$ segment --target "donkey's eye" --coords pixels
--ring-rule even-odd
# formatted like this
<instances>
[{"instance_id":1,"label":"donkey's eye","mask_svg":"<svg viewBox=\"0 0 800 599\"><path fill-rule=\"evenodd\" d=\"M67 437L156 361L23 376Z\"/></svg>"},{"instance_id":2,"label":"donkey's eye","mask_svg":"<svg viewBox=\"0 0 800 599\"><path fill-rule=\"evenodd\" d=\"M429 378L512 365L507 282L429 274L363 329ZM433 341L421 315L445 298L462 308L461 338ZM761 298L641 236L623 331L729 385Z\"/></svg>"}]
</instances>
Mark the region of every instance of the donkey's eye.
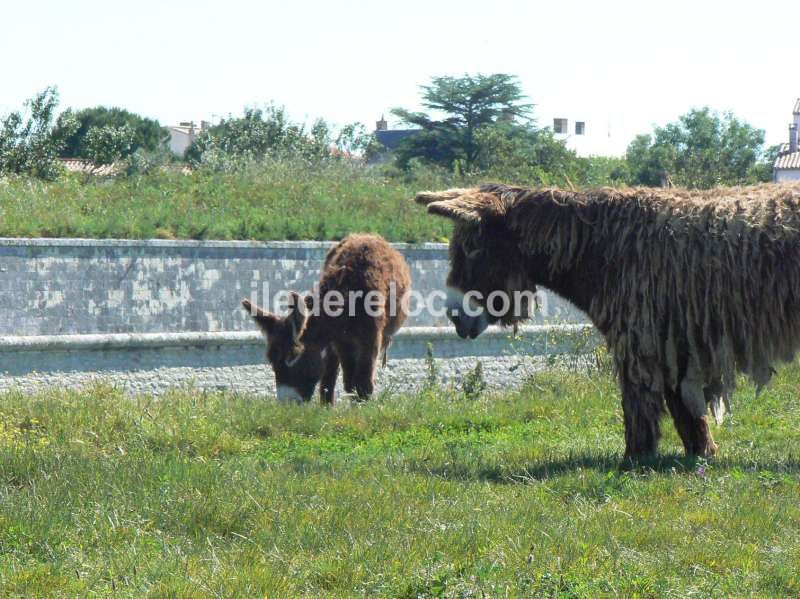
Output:
<instances>
[{"instance_id":1,"label":"donkey's eye","mask_svg":"<svg viewBox=\"0 0 800 599\"><path fill-rule=\"evenodd\" d=\"M478 258L481 254L483 250L479 248L480 249L475 249L470 251L466 253L466 258L470 260L474 260Z\"/></svg>"}]
</instances>

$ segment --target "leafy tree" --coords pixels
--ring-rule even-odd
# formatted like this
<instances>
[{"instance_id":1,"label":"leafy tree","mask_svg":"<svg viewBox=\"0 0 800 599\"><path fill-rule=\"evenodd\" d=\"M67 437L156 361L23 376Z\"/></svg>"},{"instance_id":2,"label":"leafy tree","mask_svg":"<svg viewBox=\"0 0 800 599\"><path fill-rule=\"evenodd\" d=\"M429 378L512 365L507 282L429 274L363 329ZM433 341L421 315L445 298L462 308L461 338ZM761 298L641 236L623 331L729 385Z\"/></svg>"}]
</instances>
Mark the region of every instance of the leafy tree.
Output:
<instances>
[{"instance_id":1,"label":"leafy tree","mask_svg":"<svg viewBox=\"0 0 800 599\"><path fill-rule=\"evenodd\" d=\"M25 174L48 180L55 179L63 170L57 158L63 146L61 141L54 134L55 113L58 103L58 93L55 87L49 87L26 102L24 110L11 113L0 122L0 174ZM77 128L77 123L67 116L59 120L62 131L68 132Z\"/></svg>"},{"instance_id":2,"label":"leafy tree","mask_svg":"<svg viewBox=\"0 0 800 599\"><path fill-rule=\"evenodd\" d=\"M579 179L581 185L593 187L610 185L615 186L626 185L630 184L631 178L630 168L626 159L621 157L595 156L590 156L585 158L580 158L581 172Z\"/></svg>"},{"instance_id":3,"label":"leafy tree","mask_svg":"<svg viewBox=\"0 0 800 599\"><path fill-rule=\"evenodd\" d=\"M398 162L404 166L411 158L421 158L428 162L450 167L457 161L462 161L466 170L472 170L477 163L482 152L481 129L501 123L512 123L516 119L527 119L533 105L522 103L525 97L515 77L507 74L491 74L459 77L435 77L430 85L422 86L423 105L429 112L414 112L400 108L394 108L391 112L408 124L417 127L421 130L419 134L404 139L397 151Z\"/></svg>"},{"instance_id":4,"label":"leafy tree","mask_svg":"<svg viewBox=\"0 0 800 599\"><path fill-rule=\"evenodd\" d=\"M265 109L255 108L246 108L243 117L232 117L224 120L201 134L187 151L187 158L194 163L201 163L205 154L212 153L204 159L221 155L233 158L248 160L257 160L269 156L280 156L306 154L313 155L324 153L330 140L327 125L322 121L317 121L312 127L310 134L305 131L305 127L290 121L283 107L270 106Z\"/></svg>"},{"instance_id":5,"label":"leafy tree","mask_svg":"<svg viewBox=\"0 0 800 599\"><path fill-rule=\"evenodd\" d=\"M492 178L513 181L520 184L535 185L569 185L575 183L580 171L580 161L575 152L566 147L564 141L555 138L552 132L546 129L537 129L530 123L518 124L511 122L503 122L490 126L482 127L476 137L481 152L477 155L475 166Z\"/></svg>"},{"instance_id":6,"label":"leafy tree","mask_svg":"<svg viewBox=\"0 0 800 599\"><path fill-rule=\"evenodd\" d=\"M343 154L351 156L360 156L368 161L382 152L383 148L372 133L367 131L363 124L359 123L351 123L341 128L337 136L335 143L337 150Z\"/></svg>"},{"instance_id":7,"label":"leafy tree","mask_svg":"<svg viewBox=\"0 0 800 599\"><path fill-rule=\"evenodd\" d=\"M113 164L121 159L132 155L135 137L135 131L127 124L120 127L109 126L93 127L89 129L84 140L84 153L87 158L97 165Z\"/></svg>"},{"instance_id":8,"label":"leafy tree","mask_svg":"<svg viewBox=\"0 0 800 599\"><path fill-rule=\"evenodd\" d=\"M734 185L754 182L764 177L763 169L758 168L758 163L764 159L764 132L738 119L732 113L719 114L707 108L695 109L680 117L678 121L656 128L652 135L639 135L629 145L626 155L634 183L653 186L661 185L666 179L675 184L695 188L708 188L718 185Z\"/></svg>"},{"instance_id":9,"label":"leafy tree","mask_svg":"<svg viewBox=\"0 0 800 599\"><path fill-rule=\"evenodd\" d=\"M62 156L92 159L92 154L97 151L97 143L100 138L111 139L111 130L132 132L131 143L117 159L125 158L138 150L157 151L167 138L167 133L156 120L146 118L121 108L100 106L74 111L69 109L60 115L54 135L63 143ZM65 119L77 121L77 128L63 127L61 122ZM92 129L105 129L105 133L91 134Z\"/></svg>"},{"instance_id":10,"label":"leafy tree","mask_svg":"<svg viewBox=\"0 0 800 599\"><path fill-rule=\"evenodd\" d=\"M774 173L773 171L774 165L781 148L781 144L777 144L769 147L763 152L759 161L755 166L753 170L753 175L756 180L764 182L772 181Z\"/></svg>"},{"instance_id":11,"label":"leafy tree","mask_svg":"<svg viewBox=\"0 0 800 599\"><path fill-rule=\"evenodd\" d=\"M235 169L252 162L270 158L280 159L291 158L316 162L336 156L365 155L375 145L372 136L359 124L346 125L337 134L324 119L316 119L309 129L303 124L292 122L283 107L271 105L264 109L258 108L246 108L242 117L230 117L200 134L187 152L187 159L197 165L204 165L217 170Z\"/></svg>"},{"instance_id":12,"label":"leafy tree","mask_svg":"<svg viewBox=\"0 0 800 599\"><path fill-rule=\"evenodd\" d=\"M632 181L636 184L651 186L660 186L666 174L665 168L662 163L666 162L664 148L655 148L651 134L640 134L635 137L628 146L626 153L626 160L630 168Z\"/></svg>"}]
</instances>

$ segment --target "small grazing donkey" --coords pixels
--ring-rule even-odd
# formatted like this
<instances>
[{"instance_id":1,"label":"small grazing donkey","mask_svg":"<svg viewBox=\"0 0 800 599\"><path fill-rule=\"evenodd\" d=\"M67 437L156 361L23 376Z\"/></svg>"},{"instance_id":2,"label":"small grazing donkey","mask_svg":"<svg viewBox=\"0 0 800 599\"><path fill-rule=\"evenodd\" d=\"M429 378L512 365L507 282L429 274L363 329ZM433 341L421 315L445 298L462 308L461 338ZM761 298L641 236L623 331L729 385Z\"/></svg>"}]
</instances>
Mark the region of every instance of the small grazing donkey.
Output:
<instances>
[{"instance_id":1,"label":"small grazing donkey","mask_svg":"<svg viewBox=\"0 0 800 599\"><path fill-rule=\"evenodd\" d=\"M355 234L347 237L329 251L325 261L317 292L302 299L296 292L291 292L288 314L284 318L268 312L245 299L241 302L267 337L267 359L275 372L278 399L309 400L320 380L320 398L323 403L332 404L340 363L343 373L344 388L347 393L355 392L360 398L367 398L373 393L376 364L380 355L385 365L387 350L393 336L407 318L406 300L411 284L409 268L403 256L381 237L367 234Z\"/></svg>"}]
</instances>

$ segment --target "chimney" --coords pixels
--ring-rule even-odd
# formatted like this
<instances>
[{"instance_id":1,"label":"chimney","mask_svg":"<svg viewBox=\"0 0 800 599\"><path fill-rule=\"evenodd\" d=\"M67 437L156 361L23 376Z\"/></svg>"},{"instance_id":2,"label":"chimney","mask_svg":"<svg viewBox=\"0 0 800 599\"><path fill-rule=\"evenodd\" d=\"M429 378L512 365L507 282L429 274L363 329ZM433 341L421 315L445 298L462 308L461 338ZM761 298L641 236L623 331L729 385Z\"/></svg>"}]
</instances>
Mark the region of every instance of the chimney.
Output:
<instances>
[{"instance_id":1,"label":"chimney","mask_svg":"<svg viewBox=\"0 0 800 599\"><path fill-rule=\"evenodd\" d=\"M789 152L793 153L798 150L798 129L797 125L793 123L789 128Z\"/></svg>"},{"instance_id":2,"label":"chimney","mask_svg":"<svg viewBox=\"0 0 800 599\"><path fill-rule=\"evenodd\" d=\"M798 99L795 109L793 113L793 120L795 125L799 130L800 128L800 99Z\"/></svg>"},{"instance_id":3,"label":"chimney","mask_svg":"<svg viewBox=\"0 0 800 599\"><path fill-rule=\"evenodd\" d=\"M388 124L384 117L384 115L382 115L380 120L376 122L376 130L379 131L384 131L388 130Z\"/></svg>"}]
</instances>

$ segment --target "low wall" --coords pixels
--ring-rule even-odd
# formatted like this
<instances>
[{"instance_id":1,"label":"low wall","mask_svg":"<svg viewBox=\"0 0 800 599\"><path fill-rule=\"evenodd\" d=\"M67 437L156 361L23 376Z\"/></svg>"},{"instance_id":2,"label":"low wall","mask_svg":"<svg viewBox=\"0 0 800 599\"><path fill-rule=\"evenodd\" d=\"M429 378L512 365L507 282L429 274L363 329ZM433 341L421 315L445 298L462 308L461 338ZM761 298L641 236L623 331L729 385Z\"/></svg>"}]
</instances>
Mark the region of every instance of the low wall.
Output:
<instances>
[{"instance_id":1,"label":"low wall","mask_svg":"<svg viewBox=\"0 0 800 599\"><path fill-rule=\"evenodd\" d=\"M268 285L271 294L284 289L308 290L318 280L320 268L331 243L297 242L140 241L67 239L0 239L0 389L34 389L44 386L76 386L98 377L134 391L157 392L195 380L201 387L270 392L273 381L264 364L264 341L248 314L240 306L240 300ZM405 327L397 334L390 352L391 365L378 383L404 389L424 377L427 346L455 380L478 360L487 359L499 368L488 368L498 385L507 383L506 370L518 372L521 357L540 357L526 362L526 368L538 368L543 356L577 351L594 340L582 314L553 296L547 296L547 314L540 314L512 340L509 331L492 328L472 342L458 339L449 323L424 312L409 318ZM408 260L415 290L424 296L443 287L449 266L446 244L395 244Z\"/></svg>"},{"instance_id":2,"label":"low wall","mask_svg":"<svg viewBox=\"0 0 800 599\"><path fill-rule=\"evenodd\" d=\"M265 363L265 341L260 332L242 332L161 334L108 334L16 337L12 336L0 337L0 371L7 377L21 376L36 372L81 372L147 370L165 366L209 368ZM464 340L457 337L449 327L418 327L401 329L395 337L389 353L391 359L425 359L430 347L435 358L508 356L514 354L537 355L555 355L581 352L595 344L592 329L587 325L563 325L559 326L523 326L515 337L507 330L492 326L476 340Z\"/></svg>"},{"instance_id":3,"label":"low wall","mask_svg":"<svg viewBox=\"0 0 800 599\"><path fill-rule=\"evenodd\" d=\"M255 287L260 292L266 283L273 292L286 289L307 290L318 280L320 268L331 243L315 242L255 242L52 239L0 239L0 335L28 336L85 334L215 332L256 330L251 320L240 306L241 298L250 296ZM414 289L423 294L443 288L448 269L448 253L446 244L395 244L410 264ZM534 323L585 321L580 312L554 297L548 297L548 315L537 317ZM406 327L448 325L423 313L409 318Z\"/></svg>"},{"instance_id":4,"label":"low wall","mask_svg":"<svg viewBox=\"0 0 800 599\"><path fill-rule=\"evenodd\" d=\"M130 393L162 394L176 387L193 387L199 390L223 390L272 396L275 391L274 375L265 363L265 344L260 332L216 333L65 335L59 336L0 337L0 391L36 392L50 387L77 388L99 381L119 387ZM465 375L482 362L485 381L492 388L513 388L523 383L528 375L553 364L554 357L564 355L571 364L581 360L598 342L590 325L526 326L513 339L509 331L491 327L475 341L460 340L449 327L418 327L402 329L395 337L386 367L379 369L377 379L378 391L409 392L417 389L431 377L430 346L437 380L446 385L462 386Z\"/></svg>"}]
</instances>

